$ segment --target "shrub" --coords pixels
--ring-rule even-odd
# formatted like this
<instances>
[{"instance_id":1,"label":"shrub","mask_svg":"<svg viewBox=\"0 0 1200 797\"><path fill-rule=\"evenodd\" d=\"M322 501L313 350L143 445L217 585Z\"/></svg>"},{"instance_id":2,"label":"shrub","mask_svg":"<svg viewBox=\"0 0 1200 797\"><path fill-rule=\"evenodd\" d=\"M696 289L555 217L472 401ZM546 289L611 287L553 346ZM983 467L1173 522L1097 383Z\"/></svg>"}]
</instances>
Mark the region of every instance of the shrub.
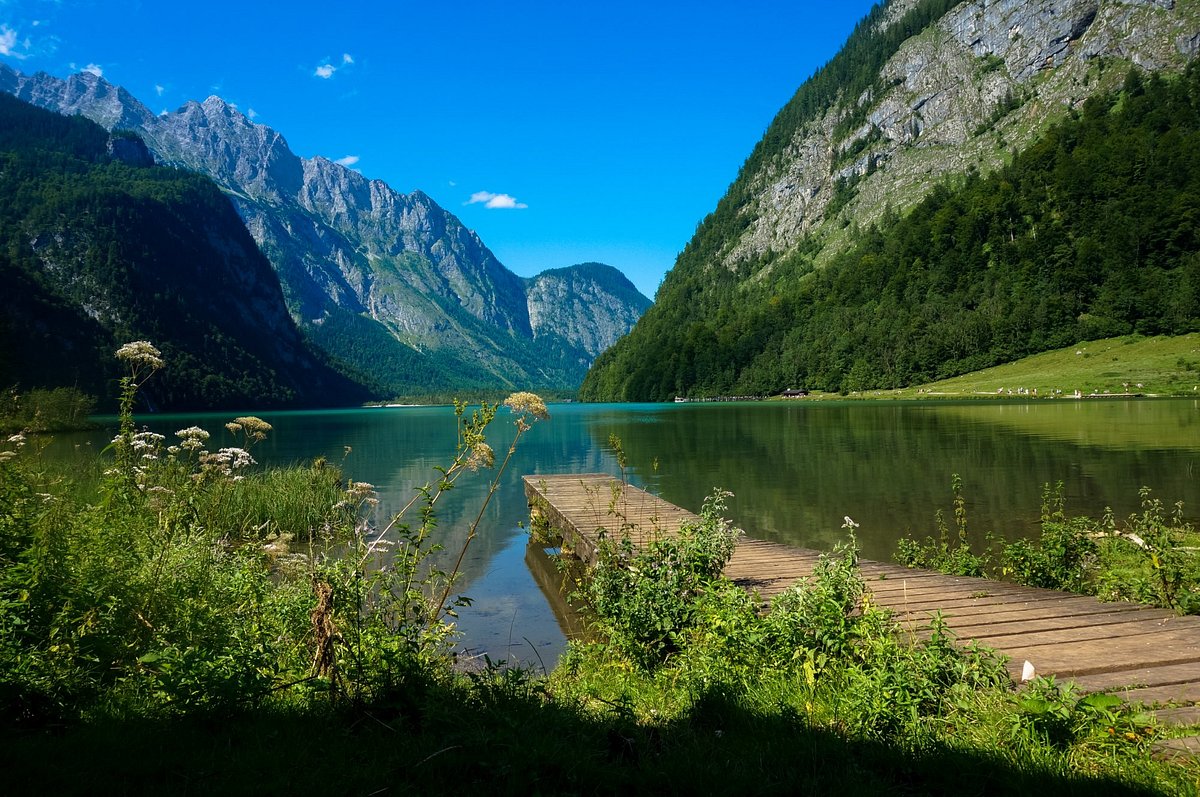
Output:
<instances>
[{"instance_id":1,"label":"shrub","mask_svg":"<svg viewBox=\"0 0 1200 797\"><path fill-rule=\"evenodd\" d=\"M952 537L941 510L936 511L935 520L939 538L927 537L923 543L909 537L902 538L898 541L895 556L897 562L908 567L929 569L953 575L978 577L984 575L989 559L987 554L977 555L972 552L968 538L965 502L962 492L962 481L957 473L952 478L952 488L956 535Z\"/></svg>"},{"instance_id":2,"label":"shrub","mask_svg":"<svg viewBox=\"0 0 1200 797\"><path fill-rule=\"evenodd\" d=\"M1083 593L1089 590L1090 573L1095 566L1098 549L1093 538L1094 526L1088 518L1068 518L1064 510L1063 485L1060 481L1053 489L1047 484L1043 489L1040 539L1037 544L1023 539L1004 545L1001 554L1001 573L1019 583L1032 586Z\"/></svg>"},{"instance_id":3,"label":"shrub","mask_svg":"<svg viewBox=\"0 0 1200 797\"><path fill-rule=\"evenodd\" d=\"M601 542L597 562L587 582L584 596L610 641L644 667L653 668L679 649L681 637L694 623L697 615L697 601L720 575L733 552L739 532L722 516L729 493L717 490L705 500L699 522L682 526L677 537L658 536L641 549L636 548L627 534L617 541L606 539Z\"/></svg>"}]
</instances>

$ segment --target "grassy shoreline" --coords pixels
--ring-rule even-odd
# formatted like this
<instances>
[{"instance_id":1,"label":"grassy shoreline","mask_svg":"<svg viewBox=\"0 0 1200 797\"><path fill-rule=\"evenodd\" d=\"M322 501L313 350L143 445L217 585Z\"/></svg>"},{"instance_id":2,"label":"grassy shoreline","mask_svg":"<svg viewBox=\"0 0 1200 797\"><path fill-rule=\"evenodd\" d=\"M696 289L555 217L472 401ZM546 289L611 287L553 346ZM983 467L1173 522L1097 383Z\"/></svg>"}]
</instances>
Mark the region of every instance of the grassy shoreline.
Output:
<instances>
[{"instance_id":1,"label":"grassy shoreline","mask_svg":"<svg viewBox=\"0 0 1200 797\"><path fill-rule=\"evenodd\" d=\"M1200 332L1180 336L1129 336L1085 342L968 374L899 389L857 391L846 394L816 392L799 399L774 397L770 400L788 401L885 399L890 400L1092 400L1110 398L1131 398L1200 397Z\"/></svg>"},{"instance_id":2,"label":"grassy shoreline","mask_svg":"<svg viewBox=\"0 0 1200 797\"><path fill-rule=\"evenodd\" d=\"M68 473L53 473L19 434L0 447L0 759L6 793L460 793L486 789L492 793L937 793L1190 794L1200 789L1200 762L1153 762L1148 746L1164 733L1137 710L1077 695L1049 680L1015 693L1002 664L986 649L959 647L936 619L920 643L906 644L891 619L870 603L851 547L828 556L816 575L767 608L720 576L735 536L715 494L696 529L638 554L615 543L579 589L591 608L596 632L544 676L489 660L469 672L457 666L454 648L455 567L442 572L427 557L439 547L436 504L462 472L485 468L498 480L522 433L547 412L539 397L518 392L505 401L518 430L506 456L491 450L485 435L498 407L458 408L457 444L410 506L390 519L371 519L372 485L347 480L329 463L259 470L250 452L272 429L250 415L225 424L243 446L209 450L209 433L196 425L165 436L136 429L131 409L139 386L163 365L152 346L130 345L119 428L95 486L74 487ZM460 561L474 534L474 525L456 551Z\"/></svg>"}]
</instances>

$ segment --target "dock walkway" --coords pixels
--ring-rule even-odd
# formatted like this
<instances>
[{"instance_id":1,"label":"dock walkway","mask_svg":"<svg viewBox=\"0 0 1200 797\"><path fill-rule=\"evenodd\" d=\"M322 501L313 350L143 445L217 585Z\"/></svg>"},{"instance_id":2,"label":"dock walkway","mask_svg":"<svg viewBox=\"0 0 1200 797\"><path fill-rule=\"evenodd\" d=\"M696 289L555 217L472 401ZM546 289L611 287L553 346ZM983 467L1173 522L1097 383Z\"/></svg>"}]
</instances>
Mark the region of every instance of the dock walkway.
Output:
<instances>
[{"instance_id":1,"label":"dock walkway","mask_svg":"<svg viewBox=\"0 0 1200 797\"><path fill-rule=\"evenodd\" d=\"M1200 723L1200 621L1200 617L1180 617L1169 611L1128 603L1104 603L1092 597L1022 586L989 579L951 576L894 564L860 559L860 570L875 603L891 610L903 627L920 628L938 611L960 641L977 640L1009 658L1010 671L1018 678L1025 660L1033 663L1038 674L1074 681L1082 690L1112 692L1131 702L1179 704L1159 714L1162 720L1182 724ZM670 534L699 516L605 474L524 476L525 488L532 512L539 513L585 563L594 564L600 529L616 539L627 532L636 544L646 541L651 533ZM821 553L776 543L742 538L725 570L726 577L768 601L811 572Z\"/></svg>"}]
</instances>

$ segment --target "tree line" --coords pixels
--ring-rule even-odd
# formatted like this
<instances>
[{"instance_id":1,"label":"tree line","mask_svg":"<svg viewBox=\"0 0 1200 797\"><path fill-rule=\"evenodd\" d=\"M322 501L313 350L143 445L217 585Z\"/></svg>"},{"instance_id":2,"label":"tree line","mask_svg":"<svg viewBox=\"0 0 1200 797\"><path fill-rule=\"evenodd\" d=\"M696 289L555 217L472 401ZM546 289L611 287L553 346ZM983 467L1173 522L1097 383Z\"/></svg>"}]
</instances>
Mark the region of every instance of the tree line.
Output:
<instances>
[{"instance_id":1,"label":"tree line","mask_svg":"<svg viewBox=\"0 0 1200 797\"><path fill-rule=\"evenodd\" d=\"M631 334L599 358L580 389L584 399L665 400L675 395L770 394L792 386L837 391L898 387L956 375L1080 341L1123 334L1180 334L1200 329L1200 69L1193 65L1180 77L1130 72L1120 93L1091 98L1004 167L986 177L974 172L941 185L902 219L892 212L857 235L855 244L817 271L803 248L777 263L770 283L750 286L724 268L697 268L685 252L650 310Z\"/></svg>"}]
</instances>

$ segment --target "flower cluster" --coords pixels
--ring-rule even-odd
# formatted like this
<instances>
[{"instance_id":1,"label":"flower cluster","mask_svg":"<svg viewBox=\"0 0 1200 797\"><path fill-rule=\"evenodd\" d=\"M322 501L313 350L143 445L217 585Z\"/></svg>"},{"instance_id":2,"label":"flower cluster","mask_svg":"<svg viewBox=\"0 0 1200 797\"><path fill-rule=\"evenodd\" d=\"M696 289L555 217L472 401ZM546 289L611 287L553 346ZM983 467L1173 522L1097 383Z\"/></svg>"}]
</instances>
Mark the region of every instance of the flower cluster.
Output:
<instances>
[{"instance_id":1,"label":"flower cluster","mask_svg":"<svg viewBox=\"0 0 1200 797\"><path fill-rule=\"evenodd\" d=\"M531 415L536 419L545 420L549 415L544 400L536 394L529 392L516 392L506 398L503 404L516 414L523 415Z\"/></svg>"},{"instance_id":2,"label":"flower cluster","mask_svg":"<svg viewBox=\"0 0 1200 797\"><path fill-rule=\"evenodd\" d=\"M480 468L492 468L495 462L495 455L493 449L485 442L476 442L472 447L469 455L465 462L465 466L472 471L476 471Z\"/></svg>"},{"instance_id":3,"label":"flower cluster","mask_svg":"<svg viewBox=\"0 0 1200 797\"><path fill-rule=\"evenodd\" d=\"M143 459L151 460L156 459L162 443L165 439L164 435L148 431L143 431L133 435L130 441L130 446L133 451L141 455Z\"/></svg>"},{"instance_id":4,"label":"flower cluster","mask_svg":"<svg viewBox=\"0 0 1200 797\"><path fill-rule=\"evenodd\" d=\"M199 451L204 449L206 441L209 439L210 435L207 431L197 426L193 426L179 430L174 434L181 439L178 448L188 451Z\"/></svg>"},{"instance_id":5,"label":"flower cluster","mask_svg":"<svg viewBox=\"0 0 1200 797\"><path fill-rule=\"evenodd\" d=\"M366 504L372 506L378 505L378 499L375 494L374 485L366 482L360 482L350 481L346 491L349 504L353 505Z\"/></svg>"},{"instance_id":6,"label":"flower cluster","mask_svg":"<svg viewBox=\"0 0 1200 797\"><path fill-rule=\"evenodd\" d=\"M17 455L17 451L26 444L26 437L21 432L8 437L7 442L15 445L15 450L10 450L0 451L0 462L6 461L13 458Z\"/></svg>"},{"instance_id":7,"label":"flower cluster","mask_svg":"<svg viewBox=\"0 0 1200 797\"><path fill-rule=\"evenodd\" d=\"M117 350L116 355L118 359L128 363L135 369L144 366L156 370L164 368L164 362L158 349L149 342L143 340L124 344Z\"/></svg>"},{"instance_id":8,"label":"flower cluster","mask_svg":"<svg viewBox=\"0 0 1200 797\"><path fill-rule=\"evenodd\" d=\"M234 471L256 464L249 452L241 448L231 447L220 449L216 452L202 451L199 458L201 466L207 471L217 471L226 476L232 475Z\"/></svg>"},{"instance_id":9,"label":"flower cluster","mask_svg":"<svg viewBox=\"0 0 1200 797\"><path fill-rule=\"evenodd\" d=\"M271 431L273 427L268 423L255 416L244 416L236 418L225 425L228 430L235 435L240 432L244 433L248 441L257 442L264 440L267 432Z\"/></svg>"}]
</instances>

